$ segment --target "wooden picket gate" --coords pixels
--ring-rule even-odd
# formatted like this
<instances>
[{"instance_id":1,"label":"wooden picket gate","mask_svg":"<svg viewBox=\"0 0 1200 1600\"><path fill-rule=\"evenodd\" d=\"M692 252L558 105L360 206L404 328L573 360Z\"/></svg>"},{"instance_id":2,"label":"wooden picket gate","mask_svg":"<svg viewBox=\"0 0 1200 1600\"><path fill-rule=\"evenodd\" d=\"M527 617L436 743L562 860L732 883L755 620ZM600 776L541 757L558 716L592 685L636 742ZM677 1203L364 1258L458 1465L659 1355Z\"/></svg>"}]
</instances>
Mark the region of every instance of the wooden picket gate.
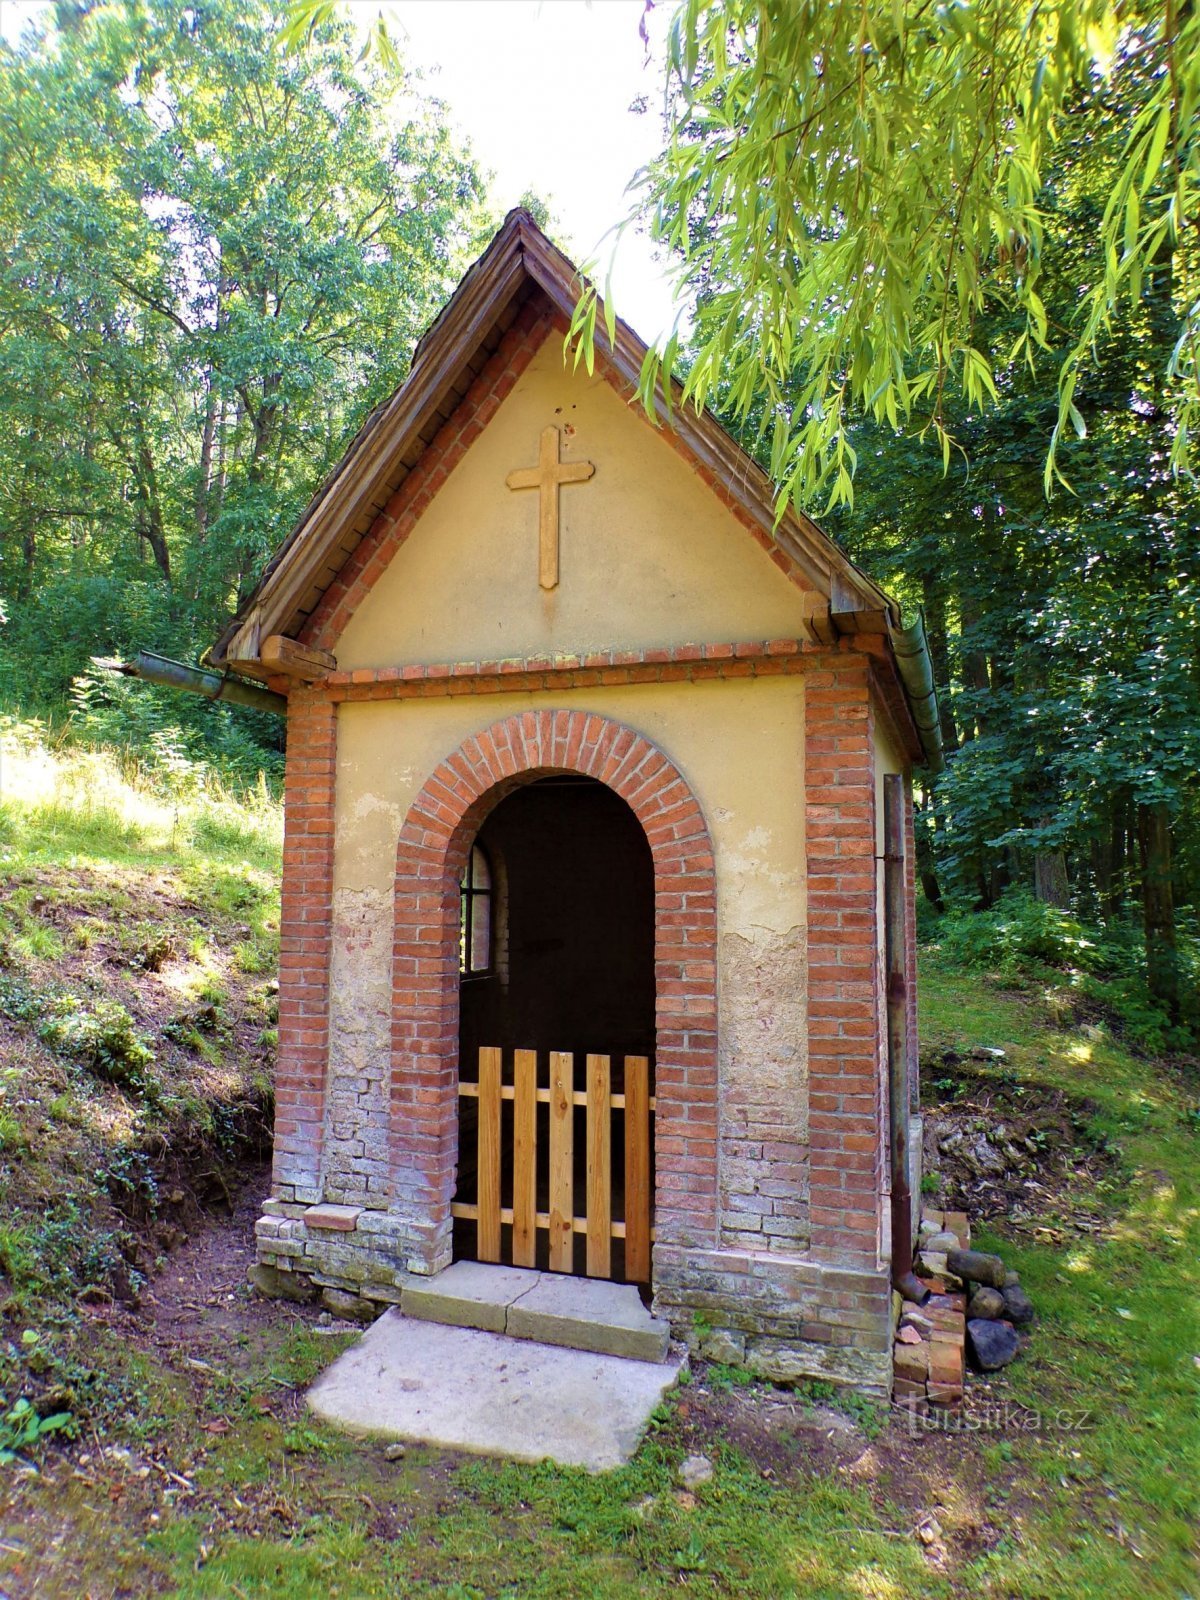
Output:
<instances>
[{"instance_id":1,"label":"wooden picket gate","mask_svg":"<svg viewBox=\"0 0 1200 1600\"><path fill-rule=\"evenodd\" d=\"M574 1263L574 1235L586 1234L586 1275L603 1279L612 1276L612 1239L624 1240L624 1278L630 1282L647 1282L651 1271L651 1116L656 1103L650 1092L649 1057L624 1056L624 1093L611 1090L611 1057L587 1054L585 1090L575 1089L575 1058L571 1053L549 1052L549 1088L538 1087L536 1050L513 1051L513 1083L503 1083L503 1051L496 1047L479 1049L479 1082L459 1081L459 1096L478 1100L477 1201L453 1203L452 1216L477 1222L477 1259L490 1263L501 1260L501 1226L510 1224L512 1264L519 1266L537 1265L537 1230L549 1232L549 1270L571 1273ZM613 1220L612 1111L623 1112L624 1220ZM575 1215L575 1107L586 1107L586 1208L583 1216ZM511 1150L512 1206L502 1206L501 1106L504 1100L513 1101L513 1134ZM538 1211L538 1103L548 1104L548 1211Z\"/></svg>"}]
</instances>

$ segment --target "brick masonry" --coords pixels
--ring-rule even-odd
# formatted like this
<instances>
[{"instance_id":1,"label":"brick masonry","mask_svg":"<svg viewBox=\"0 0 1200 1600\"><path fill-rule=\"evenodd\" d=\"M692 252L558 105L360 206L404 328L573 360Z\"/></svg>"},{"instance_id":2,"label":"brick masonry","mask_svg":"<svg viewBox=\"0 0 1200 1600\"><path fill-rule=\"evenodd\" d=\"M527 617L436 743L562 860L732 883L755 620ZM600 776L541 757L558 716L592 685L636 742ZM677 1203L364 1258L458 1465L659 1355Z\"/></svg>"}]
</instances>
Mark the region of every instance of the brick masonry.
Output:
<instances>
[{"instance_id":1,"label":"brick masonry","mask_svg":"<svg viewBox=\"0 0 1200 1600\"><path fill-rule=\"evenodd\" d=\"M811 1375L842 1379L881 1395L891 1389L893 1314L886 1259L886 1111L875 852L875 718L896 722L897 691L882 639L862 635L825 647L806 639L714 641L637 651L433 664L331 674L322 684L290 690L281 953L280 1039L274 1193L257 1228L260 1263L375 1303L395 1302L408 1279L436 1272L450 1260L450 1207L457 1155L458 881L466 850L485 813L514 786L553 769L580 771L611 785L639 816L654 853L657 981L656 1304L694 1348L780 1379ZM805 675L804 802L808 924L766 961L721 957L736 997L718 1023L716 883L712 844L701 808L676 766L642 734L586 710L537 710L538 692L605 685ZM485 727L431 773L400 831L394 905L366 906L355 927L336 922L332 891L337 708L348 701L518 691L528 695L530 710ZM328 648L549 334L563 329L545 307L529 303L335 580L304 631L305 642ZM347 1003L341 958L356 940L376 939L392 909L391 980ZM803 575L706 467L698 472L794 582ZM738 1031L761 1035L762 1073L748 1070ZM910 1003L910 1056L915 1065L915 997ZM807 1013L796 977L808 977Z\"/></svg>"},{"instance_id":2,"label":"brick masonry","mask_svg":"<svg viewBox=\"0 0 1200 1600\"><path fill-rule=\"evenodd\" d=\"M397 862L393 994L391 1141L393 1168L392 1208L427 1228L425 1269L433 1272L449 1261L452 1199L457 1150L459 880L471 841L488 810L519 784L551 771L576 771L606 783L629 804L646 832L654 863L656 1011L656 1226L660 1240L705 1246L716 1242L717 1100L716 897L712 845L698 803L677 769L659 749L629 728L585 711L530 712L503 719L469 740L431 775L401 828Z\"/></svg>"},{"instance_id":3,"label":"brick masonry","mask_svg":"<svg viewBox=\"0 0 1200 1600\"><path fill-rule=\"evenodd\" d=\"M484 815L511 788L553 769L583 772L607 783L631 805L647 832L655 862L658 1078L655 1288L658 1306L696 1349L744 1362L766 1376L837 1376L879 1394L890 1384L892 1317L887 1270L880 1253L882 1133L873 850L874 783L868 663L847 649L807 656L809 1079L781 1077L775 1088L718 1083L715 875L711 841L698 803L674 763L636 731L586 711L533 711L502 719L468 741L432 773L405 820L398 844L388 1060L360 1061L370 1081L329 1057L328 975L338 969L330 938L335 704L330 686L293 693L284 904L284 964L275 1195L257 1233L260 1262L378 1302L394 1302L410 1276L434 1273L450 1260L450 1208L457 1155L457 884L467 848ZM339 1227L318 1226L317 1200L341 1206ZM783 1032L804 1025L787 1014Z\"/></svg>"}]
</instances>

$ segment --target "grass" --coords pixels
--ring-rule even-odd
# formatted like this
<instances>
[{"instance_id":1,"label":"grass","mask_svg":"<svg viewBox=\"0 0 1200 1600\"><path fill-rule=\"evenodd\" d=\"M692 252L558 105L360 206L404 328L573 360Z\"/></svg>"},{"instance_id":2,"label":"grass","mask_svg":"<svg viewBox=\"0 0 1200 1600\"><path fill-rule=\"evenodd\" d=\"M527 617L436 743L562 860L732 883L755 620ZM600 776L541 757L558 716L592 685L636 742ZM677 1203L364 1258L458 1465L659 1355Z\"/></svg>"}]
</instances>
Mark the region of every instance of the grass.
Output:
<instances>
[{"instance_id":1,"label":"grass","mask_svg":"<svg viewBox=\"0 0 1200 1600\"><path fill-rule=\"evenodd\" d=\"M981 1564L980 1583L1007 1583L1025 1600L1071 1595L1184 1597L1200 1593L1196 1536L1200 1474L1200 1225L1195 1110L1200 1082L1194 1073L1135 1059L1102 1028L1057 1030L1042 1019L1036 997L1021 999L984 981L927 964L922 992L922 1041L961 1048L975 1042L1001 1046L1009 1057L1000 1069L1022 1083L1052 1085L1083 1103L1092 1129L1120 1153L1124 1181L1106 1231L1032 1244L979 1230L980 1245L1001 1249L1038 1306L1039 1326L1027 1357L1009 1370L1008 1394L1043 1417L1044 1430L1018 1442L1019 1482L1034 1508L1026 1536L994 1566Z\"/></svg>"},{"instance_id":2,"label":"grass","mask_svg":"<svg viewBox=\"0 0 1200 1600\"><path fill-rule=\"evenodd\" d=\"M190 784L185 799L111 755L41 741L37 730L0 722L0 1409L26 1397L43 1410L66 1406L77 1429L109 1425L128 1411L128 1398L108 1384L108 1371L81 1354L81 1305L134 1302L161 1255L162 1242L193 1222L207 1184L223 1182L270 1117L271 1088L267 1033L276 1005L267 985L230 954L239 941L261 953L257 971L273 967L278 933L278 808L265 792L240 799L210 783ZM223 817L240 853L213 856L199 824ZM40 1336L33 1346L21 1342L28 1323Z\"/></svg>"},{"instance_id":3,"label":"grass","mask_svg":"<svg viewBox=\"0 0 1200 1600\"><path fill-rule=\"evenodd\" d=\"M281 807L266 786L238 794L206 769L189 774L181 789L109 751L78 748L62 737L51 744L41 726L0 717L0 862L19 860L28 865L84 860L150 867L165 861L207 883L229 869L234 880L242 869L276 872L282 837Z\"/></svg>"},{"instance_id":4,"label":"grass","mask_svg":"<svg viewBox=\"0 0 1200 1600\"><path fill-rule=\"evenodd\" d=\"M873 1405L811 1385L800 1409L854 1430L847 1460L822 1461L816 1425L768 1463L730 1422L695 1431L699 1390L724 1418L764 1412L772 1397L735 1368L711 1368L664 1406L632 1464L606 1476L411 1451L394 1465L375 1447L332 1434L304 1413L298 1395L345 1343L292 1311L239 1302L246 1334L221 1345L205 1371L78 1315L74 1297L136 1261L127 1215L155 1215L163 1145L226 1149L230 1100L267 1089L254 1047L273 1038L279 813L272 801L192 786L181 800L100 755L48 749L9 728L0 755L0 1030L0 1268L8 1298L0 1314L0 1370L7 1416L21 1374L55 1406L74 1397L81 1436L65 1449L49 1437L35 1477L0 1468L0 1587L16 1596L106 1594L354 1600L397 1595L465 1600L627 1600L684 1595L819 1600L1197 1600L1200 1458L1200 1208L1195 1161L1200 1087L1194 1064L1139 1060L1104 1028L1063 1018L1035 988L1020 994L926 956L921 997L925 1049L1002 1046L1007 1059L978 1069L1021 1090L1061 1089L1118 1161L1101 1191L1083 1184L1040 1228L976 1233L1019 1270L1039 1314L1031 1349L992 1389L995 1398L1024 1405L1038 1424L959 1439L909 1437ZM155 1105L40 1031L66 991L77 995L88 1048L153 1052ZM679 1491L677 1464L697 1446L713 1457L715 1475L693 1495ZM917 1519L936 1509L945 1549L937 1558L914 1536ZM50 1566L32 1571L26 1545L44 1532ZM152 1466L127 1470L113 1446ZM100 1005L124 1005L132 1024Z\"/></svg>"}]
</instances>

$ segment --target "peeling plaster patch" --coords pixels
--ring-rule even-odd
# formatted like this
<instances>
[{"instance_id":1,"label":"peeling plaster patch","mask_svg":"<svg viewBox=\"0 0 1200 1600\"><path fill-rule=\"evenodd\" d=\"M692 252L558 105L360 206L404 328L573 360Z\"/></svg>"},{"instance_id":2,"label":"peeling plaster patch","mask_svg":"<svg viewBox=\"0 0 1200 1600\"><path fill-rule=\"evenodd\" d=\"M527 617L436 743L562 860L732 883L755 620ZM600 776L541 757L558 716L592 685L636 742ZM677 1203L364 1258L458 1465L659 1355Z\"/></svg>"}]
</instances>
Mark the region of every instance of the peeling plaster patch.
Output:
<instances>
[{"instance_id":1,"label":"peeling plaster patch","mask_svg":"<svg viewBox=\"0 0 1200 1600\"><path fill-rule=\"evenodd\" d=\"M362 793L354 801L350 817L354 823L361 823L374 816L376 812L382 813L385 820L394 831L397 837L403 822L403 815L399 805L380 796L370 793ZM402 772L401 777L412 776ZM342 825L347 825L344 818Z\"/></svg>"},{"instance_id":2,"label":"peeling plaster patch","mask_svg":"<svg viewBox=\"0 0 1200 1600\"><path fill-rule=\"evenodd\" d=\"M330 1050L323 1153L323 1191L326 1201L376 1208L386 1207L388 1196L388 1082L390 1067L391 956L393 934L391 896L379 890L336 889L333 907L333 947L330 979Z\"/></svg>"},{"instance_id":3,"label":"peeling plaster patch","mask_svg":"<svg viewBox=\"0 0 1200 1600\"><path fill-rule=\"evenodd\" d=\"M771 867L772 856L765 852L774 837L763 830L756 830L742 841L741 850L728 845L724 853L718 853L717 867L723 905L731 921L734 915L741 933L752 938L761 930L769 930L777 936L785 936L796 914L803 911L805 892L804 878L790 866L780 869ZM759 844L760 853L745 854L745 847ZM755 839L754 834L765 834L765 842Z\"/></svg>"},{"instance_id":4,"label":"peeling plaster patch","mask_svg":"<svg viewBox=\"0 0 1200 1600\"><path fill-rule=\"evenodd\" d=\"M807 1001L806 939L803 927L793 926L783 933L757 929L753 938L726 932L720 940L720 1006L722 1026L719 1065L719 1170L722 1243L748 1249L800 1253L808 1246L807 1095L806 1015Z\"/></svg>"}]
</instances>

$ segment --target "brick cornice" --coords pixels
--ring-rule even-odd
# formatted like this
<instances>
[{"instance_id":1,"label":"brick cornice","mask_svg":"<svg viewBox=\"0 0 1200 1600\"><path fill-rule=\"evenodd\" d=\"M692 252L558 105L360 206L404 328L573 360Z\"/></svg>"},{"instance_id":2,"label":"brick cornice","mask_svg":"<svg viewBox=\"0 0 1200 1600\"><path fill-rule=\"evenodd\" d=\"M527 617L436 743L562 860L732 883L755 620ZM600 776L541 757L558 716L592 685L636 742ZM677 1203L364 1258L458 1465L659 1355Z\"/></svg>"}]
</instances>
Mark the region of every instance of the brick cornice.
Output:
<instances>
[{"instance_id":1,"label":"brick cornice","mask_svg":"<svg viewBox=\"0 0 1200 1600\"><path fill-rule=\"evenodd\" d=\"M767 641L725 641L551 655L538 654L495 660L419 663L375 669L357 669L332 673L323 680L327 694L335 701L469 693L503 692L521 688L548 689L611 683L675 681L721 677L773 676L803 669L798 657L814 649L804 640L778 639Z\"/></svg>"},{"instance_id":2,"label":"brick cornice","mask_svg":"<svg viewBox=\"0 0 1200 1600\"><path fill-rule=\"evenodd\" d=\"M900 688L871 641L852 636L830 646L799 638L704 642L550 655L534 654L495 660L467 660L333 671L319 680L319 692L332 703L428 698L524 691L550 691L601 686L772 677L810 673L855 655L868 657L873 688L889 714L887 720L900 746L916 756ZM270 678L269 686L285 694L295 685L286 678Z\"/></svg>"}]
</instances>

